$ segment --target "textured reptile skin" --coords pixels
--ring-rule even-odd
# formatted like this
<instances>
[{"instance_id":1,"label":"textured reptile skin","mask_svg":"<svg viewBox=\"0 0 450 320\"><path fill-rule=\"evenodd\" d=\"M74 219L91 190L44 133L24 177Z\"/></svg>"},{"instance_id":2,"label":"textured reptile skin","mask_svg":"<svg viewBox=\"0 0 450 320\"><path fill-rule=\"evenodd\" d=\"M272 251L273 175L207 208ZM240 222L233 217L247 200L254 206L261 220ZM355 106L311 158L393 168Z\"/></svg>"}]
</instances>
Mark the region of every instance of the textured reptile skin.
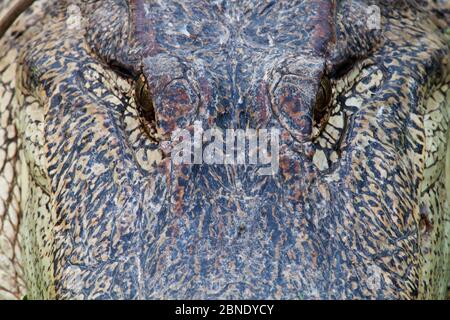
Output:
<instances>
[{"instance_id":1,"label":"textured reptile skin","mask_svg":"<svg viewBox=\"0 0 450 320\"><path fill-rule=\"evenodd\" d=\"M0 42L0 293L5 299L26 295L31 298L125 298L129 299L160 298L408 299L445 297L450 273L450 217L446 176L450 72L448 38L443 31L448 27L449 9L448 1L245 1L107 0L103 1L38 1L17 20ZM272 128L280 130L279 173L268 176L257 175L258 165L174 165L165 143L176 128L192 129L195 121L201 121L204 129ZM135 83L142 78L151 95L153 115L144 112L136 100ZM318 91L325 78L331 83L331 100L317 116ZM379 25L372 26L370 4L381 10ZM6 2L0 1L0 14Z\"/></svg>"}]
</instances>

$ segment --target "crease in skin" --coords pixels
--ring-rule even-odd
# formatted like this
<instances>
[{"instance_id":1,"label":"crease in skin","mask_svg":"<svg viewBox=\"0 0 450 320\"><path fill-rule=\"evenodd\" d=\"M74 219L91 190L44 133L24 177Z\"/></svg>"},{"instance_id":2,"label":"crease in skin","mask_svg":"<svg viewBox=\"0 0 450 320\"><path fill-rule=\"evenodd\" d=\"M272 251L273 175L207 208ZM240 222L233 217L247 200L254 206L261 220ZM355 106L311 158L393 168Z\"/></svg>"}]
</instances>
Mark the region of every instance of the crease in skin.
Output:
<instances>
[{"instance_id":1,"label":"crease in skin","mask_svg":"<svg viewBox=\"0 0 450 320\"><path fill-rule=\"evenodd\" d=\"M14 4L9 11L6 12L3 17L0 17L0 38L3 38L2 37L8 29L20 15L23 12L31 6L35 0L13 0Z\"/></svg>"}]
</instances>

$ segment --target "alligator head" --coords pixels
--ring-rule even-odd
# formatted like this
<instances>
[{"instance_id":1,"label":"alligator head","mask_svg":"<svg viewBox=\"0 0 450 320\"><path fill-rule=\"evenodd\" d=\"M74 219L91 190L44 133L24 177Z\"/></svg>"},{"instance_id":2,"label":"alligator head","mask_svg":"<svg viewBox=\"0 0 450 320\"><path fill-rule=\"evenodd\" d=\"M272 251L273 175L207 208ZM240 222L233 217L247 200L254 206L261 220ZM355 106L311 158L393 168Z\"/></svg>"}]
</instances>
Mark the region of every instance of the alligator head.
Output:
<instances>
[{"instance_id":1,"label":"alligator head","mask_svg":"<svg viewBox=\"0 0 450 320\"><path fill-rule=\"evenodd\" d=\"M448 12L424 9L428 3L376 1L188 1L110 1L41 4L49 9L28 33L20 54L17 81L19 92L19 131L23 139L22 162L25 275L32 296L49 295L64 298L416 298L444 296L449 277L449 212L446 206L445 176L448 130L449 49L443 30ZM211 160L206 154L211 145L219 146L230 137L234 140L227 158L216 149ZM190 140L194 147L175 153Z\"/></svg>"}]
</instances>

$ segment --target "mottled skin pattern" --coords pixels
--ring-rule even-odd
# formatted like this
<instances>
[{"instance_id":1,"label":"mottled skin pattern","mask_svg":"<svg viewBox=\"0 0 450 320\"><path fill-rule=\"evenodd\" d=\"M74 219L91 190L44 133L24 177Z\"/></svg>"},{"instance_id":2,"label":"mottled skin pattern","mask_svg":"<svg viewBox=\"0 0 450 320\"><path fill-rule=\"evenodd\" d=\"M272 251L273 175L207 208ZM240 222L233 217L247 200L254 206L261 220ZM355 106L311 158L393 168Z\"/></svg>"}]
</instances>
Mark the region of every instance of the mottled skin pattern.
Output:
<instances>
[{"instance_id":1,"label":"mottled skin pattern","mask_svg":"<svg viewBox=\"0 0 450 320\"><path fill-rule=\"evenodd\" d=\"M444 34L449 18L448 1L269 1L152 1L148 0L64 1L41 0L22 15L0 41L0 296L4 298L99 298L156 299L161 298L392 299L445 298L450 274L450 215L446 188L450 73L448 39ZM280 171L272 176L257 175L258 165L173 165L166 141L175 128L191 129L195 120L201 120L204 128L275 128L281 130ZM381 9L381 30L368 28L367 6L374 3ZM317 103L323 78L330 80L332 96L326 106ZM143 81L153 105L141 105L134 88L137 81ZM81 8L81 28L72 28L69 3ZM9 3L0 0L0 17Z\"/></svg>"}]
</instances>

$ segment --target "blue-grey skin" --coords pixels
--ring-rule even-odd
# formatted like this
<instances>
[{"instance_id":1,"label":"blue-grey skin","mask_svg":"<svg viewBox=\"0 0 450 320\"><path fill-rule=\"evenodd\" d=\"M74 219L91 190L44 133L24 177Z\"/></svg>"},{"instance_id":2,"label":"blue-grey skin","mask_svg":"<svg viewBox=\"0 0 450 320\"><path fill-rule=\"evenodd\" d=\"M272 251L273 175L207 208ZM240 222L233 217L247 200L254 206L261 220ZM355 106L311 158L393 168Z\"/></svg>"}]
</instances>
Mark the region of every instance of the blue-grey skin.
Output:
<instances>
[{"instance_id":1,"label":"blue-grey skin","mask_svg":"<svg viewBox=\"0 0 450 320\"><path fill-rule=\"evenodd\" d=\"M440 142L437 154L427 141L448 133L447 106L437 103L442 120L437 127L426 122L436 91L447 93L449 81L449 50L444 33L449 10L423 1L250 1L110 0L106 1L67 1L80 7L84 31L75 33L67 28L67 3L48 3L49 12L19 52L20 92L39 100L45 120L43 153L47 164L44 170L48 185L51 237L40 243L50 254L49 281L37 281L31 272L24 271L34 297L124 299L352 299L444 298L449 277L449 212L444 206L446 195L444 184L445 170L431 170L445 167L446 140ZM280 130L279 171L272 175L258 175L261 165L174 164L167 142L176 128L193 130L194 121L200 121L204 129L275 129ZM126 93L114 85L120 77L137 90ZM39 259L36 248L29 245L25 250L28 263ZM376 27L368 22L373 9L378 7L381 19ZM139 119L139 134L132 134L127 125L130 119ZM161 155L149 166L142 165L153 151ZM331 119L341 119L338 126Z\"/></svg>"}]
</instances>

